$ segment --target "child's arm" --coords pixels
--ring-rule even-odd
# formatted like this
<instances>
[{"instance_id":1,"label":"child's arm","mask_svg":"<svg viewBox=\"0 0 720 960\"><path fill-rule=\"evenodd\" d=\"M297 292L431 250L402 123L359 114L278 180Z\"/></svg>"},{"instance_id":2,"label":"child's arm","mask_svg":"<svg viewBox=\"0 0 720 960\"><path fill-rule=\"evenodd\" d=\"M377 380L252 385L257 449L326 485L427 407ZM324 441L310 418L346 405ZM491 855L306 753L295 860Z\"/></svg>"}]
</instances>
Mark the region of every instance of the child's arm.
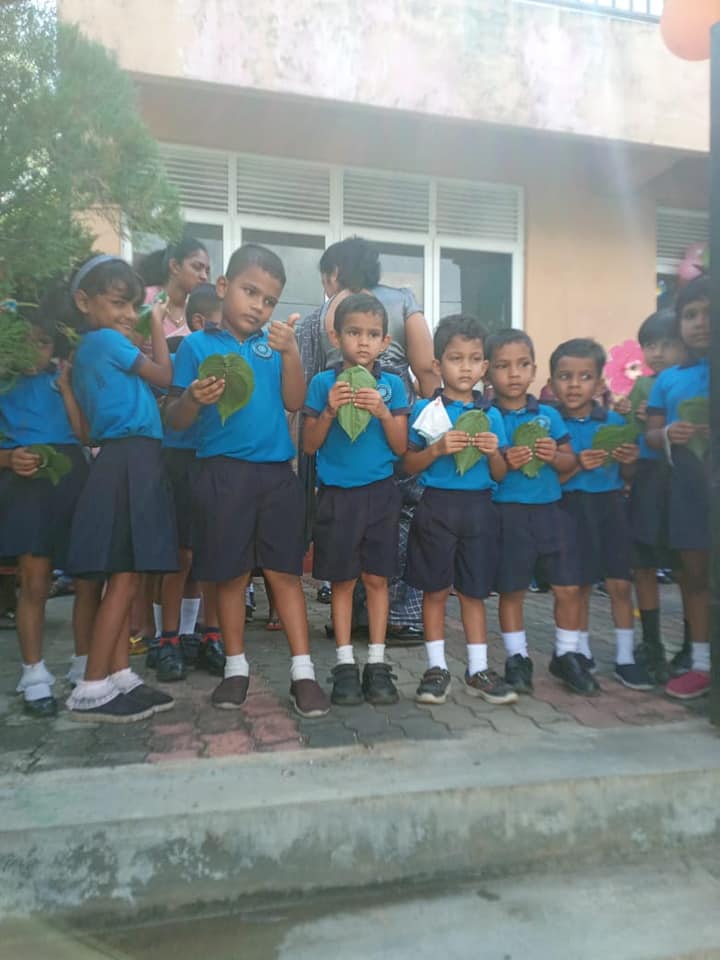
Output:
<instances>
[{"instance_id":1,"label":"child's arm","mask_svg":"<svg viewBox=\"0 0 720 960\"><path fill-rule=\"evenodd\" d=\"M587 471L596 469L602 466L605 462L607 458L607 453L603 450L589 448L581 451L577 456L575 462L569 470L558 470L559 478L562 485L582 471Z\"/></svg>"},{"instance_id":2,"label":"child's arm","mask_svg":"<svg viewBox=\"0 0 720 960\"><path fill-rule=\"evenodd\" d=\"M294 325L300 319L300 315L296 313L289 316L287 323L272 321L268 333L268 343L271 348L281 354L282 364L281 376L283 405L288 412L296 412L302 409L304 403L306 391L306 383L297 342L294 331Z\"/></svg>"},{"instance_id":3,"label":"child's arm","mask_svg":"<svg viewBox=\"0 0 720 960\"><path fill-rule=\"evenodd\" d=\"M212 377L199 380L195 380L177 398L169 398L164 408L165 421L172 429L182 431L188 429L195 421L202 406L215 404L220 398L225 388L225 380Z\"/></svg>"},{"instance_id":4,"label":"child's arm","mask_svg":"<svg viewBox=\"0 0 720 960\"><path fill-rule=\"evenodd\" d=\"M325 408L318 415L305 414L303 425L303 449L306 455L312 455L323 445L340 407L352 401L352 387L348 382L336 380L329 392Z\"/></svg>"},{"instance_id":5,"label":"child's arm","mask_svg":"<svg viewBox=\"0 0 720 960\"><path fill-rule=\"evenodd\" d=\"M434 368L433 361L434 357L432 339L424 314L420 312L416 312L408 316L405 323L405 333L406 351L409 364L419 383L421 396L426 397L431 397L435 389L441 385L440 377Z\"/></svg>"},{"instance_id":6,"label":"child's arm","mask_svg":"<svg viewBox=\"0 0 720 960\"><path fill-rule=\"evenodd\" d=\"M508 465L504 455L499 448L499 438L494 432L484 432L475 435L471 440L471 444L487 456L490 475L494 481L500 483L506 476L508 469Z\"/></svg>"},{"instance_id":7,"label":"child's arm","mask_svg":"<svg viewBox=\"0 0 720 960\"><path fill-rule=\"evenodd\" d=\"M370 388L361 388L354 394L353 403L357 408L366 410L380 421L387 441L393 453L399 456L404 455L407 449L407 415L395 415L387 406L377 390Z\"/></svg>"},{"instance_id":8,"label":"child's arm","mask_svg":"<svg viewBox=\"0 0 720 960\"><path fill-rule=\"evenodd\" d=\"M56 383L64 404L72 430L82 444L87 444L89 440L89 425L74 395L71 384L71 372L72 368L70 362L63 362Z\"/></svg>"},{"instance_id":9,"label":"child's arm","mask_svg":"<svg viewBox=\"0 0 720 960\"><path fill-rule=\"evenodd\" d=\"M408 474L417 474L422 472L426 469L436 460L443 456L452 455L465 449L471 438L465 431L450 430L438 440L422 449L408 449L403 459L403 465Z\"/></svg>"},{"instance_id":10,"label":"child's arm","mask_svg":"<svg viewBox=\"0 0 720 960\"><path fill-rule=\"evenodd\" d=\"M150 324L151 328L152 358L141 355L141 360L137 367L137 373L142 379L155 386L166 389L171 385L173 374L173 369L167 343L162 325L162 319L166 309L166 304L158 301L152 308Z\"/></svg>"},{"instance_id":11,"label":"child's arm","mask_svg":"<svg viewBox=\"0 0 720 960\"><path fill-rule=\"evenodd\" d=\"M550 465L561 475L568 473L574 468L577 462L577 458L569 442L559 444L551 437L543 437L535 441L535 455L542 461Z\"/></svg>"},{"instance_id":12,"label":"child's arm","mask_svg":"<svg viewBox=\"0 0 720 960\"><path fill-rule=\"evenodd\" d=\"M39 455L31 453L24 447L16 447L18 448L0 450L0 468L13 470L19 476L28 478L33 476L37 471L40 465L40 459Z\"/></svg>"},{"instance_id":13,"label":"child's arm","mask_svg":"<svg viewBox=\"0 0 720 960\"><path fill-rule=\"evenodd\" d=\"M678 420L666 428L666 419L663 414L653 413L648 414L646 432L645 436L649 446L655 449L664 450L666 437L670 444L677 445L686 445L700 428L696 425Z\"/></svg>"}]
</instances>

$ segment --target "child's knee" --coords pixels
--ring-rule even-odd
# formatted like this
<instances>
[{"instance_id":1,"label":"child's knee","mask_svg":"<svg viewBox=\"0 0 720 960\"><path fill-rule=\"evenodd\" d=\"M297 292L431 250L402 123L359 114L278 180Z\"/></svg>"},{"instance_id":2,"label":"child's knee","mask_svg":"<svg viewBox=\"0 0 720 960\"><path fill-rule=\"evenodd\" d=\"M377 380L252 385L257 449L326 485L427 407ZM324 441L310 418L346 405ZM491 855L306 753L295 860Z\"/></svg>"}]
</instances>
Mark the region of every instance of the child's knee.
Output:
<instances>
[{"instance_id":1,"label":"child's knee","mask_svg":"<svg viewBox=\"0 0 720 960\"><path fill-rule=\"evenodd\" d=\"M387 578L373 574L363 573L362 576L362 581L366 589L366 590L376 592L387 592L388 586Z\"/></svg>"}]
</instances>

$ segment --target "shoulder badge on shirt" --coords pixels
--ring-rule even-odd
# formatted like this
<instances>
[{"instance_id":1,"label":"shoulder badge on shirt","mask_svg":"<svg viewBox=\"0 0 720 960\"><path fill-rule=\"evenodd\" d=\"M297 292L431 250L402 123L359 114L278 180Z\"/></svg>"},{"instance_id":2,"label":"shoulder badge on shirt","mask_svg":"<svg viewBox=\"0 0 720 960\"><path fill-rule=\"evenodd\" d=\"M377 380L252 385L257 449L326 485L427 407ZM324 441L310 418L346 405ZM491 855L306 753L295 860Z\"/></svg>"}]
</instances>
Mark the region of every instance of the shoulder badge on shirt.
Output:
<instances>
[{"instance_id":1,"label":"shoulder badge on shirt","mask_svg":"<svg viewBox=\"0 0 720 960\"><path fill-rule=\"evenodd\" d=\"M377 385L377 389L384 403L386 403L390 400L392 395L392 391L391 387L387 384L382 382Z\"/></svg>"},{"instance_id":2,"label":"shoulder badge on shirt","mask_svg":"<svg viewBox=\"0 0 720 960\"><path fill-rule=\"evenodd\" d=\"M260 340L252 344L252 352L258 357L262 359L269 359L272 355L272 350L266 342Z\"/></svg>"},{"instance_id":3,"label":"shoulder badge on shirt","mask_svg":"<svg viewBox=\"0 0 720 960\"><path fill-rule=\"evenodd\" d=\"M532 419L533 420L529 422L535 423L548 431L551 427L551 423L550 418L544 415L540 414Z\"/></svg>"}]
</instances>

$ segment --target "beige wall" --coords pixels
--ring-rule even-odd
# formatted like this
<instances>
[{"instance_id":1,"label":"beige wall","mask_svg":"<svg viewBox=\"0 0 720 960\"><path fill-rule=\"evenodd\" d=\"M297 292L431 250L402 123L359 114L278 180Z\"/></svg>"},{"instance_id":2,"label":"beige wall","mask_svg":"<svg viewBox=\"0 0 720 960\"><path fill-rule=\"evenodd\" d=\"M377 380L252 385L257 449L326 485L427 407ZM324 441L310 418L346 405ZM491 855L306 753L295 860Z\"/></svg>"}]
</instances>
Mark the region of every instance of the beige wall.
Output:
<instances>
[{"instance_id":1,"label":"beige wall","mask_svg":"<svg viewBox=\"0 0 720 960\"><path fill-rule=\"evenodd\" d=\"M59 0L60 14L117 52L120 64L133 73L226 85L241 89L310 97L460 119L698 150L708 149L708 65L679 61L664 48L657 24L596 15L523 0L363 0L362 4L339 0L267 0L239 3L217 0L131 0L111 4L88 0Z\"/></svg>"}]
</instances>

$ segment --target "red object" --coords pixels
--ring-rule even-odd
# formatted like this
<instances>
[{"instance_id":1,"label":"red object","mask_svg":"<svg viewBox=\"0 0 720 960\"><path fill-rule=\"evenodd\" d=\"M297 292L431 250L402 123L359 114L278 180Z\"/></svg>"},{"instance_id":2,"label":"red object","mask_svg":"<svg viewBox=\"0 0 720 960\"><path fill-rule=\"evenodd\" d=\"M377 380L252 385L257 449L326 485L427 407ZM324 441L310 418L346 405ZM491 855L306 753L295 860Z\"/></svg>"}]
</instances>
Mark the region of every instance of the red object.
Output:
<instances>
[{"instance_id":1,"label":"red object","mask_svg":"<svg viewBox=\"0 0 720 960\"><path fill-rule=\"evenodd\" d=\"M665 0L660 26L662 36L666 45L671 52L680 58L691 61L698 61L708 59L710 55L710 31L712 26L720 20L720 0Z\"/></svg>"}]
</instances>

